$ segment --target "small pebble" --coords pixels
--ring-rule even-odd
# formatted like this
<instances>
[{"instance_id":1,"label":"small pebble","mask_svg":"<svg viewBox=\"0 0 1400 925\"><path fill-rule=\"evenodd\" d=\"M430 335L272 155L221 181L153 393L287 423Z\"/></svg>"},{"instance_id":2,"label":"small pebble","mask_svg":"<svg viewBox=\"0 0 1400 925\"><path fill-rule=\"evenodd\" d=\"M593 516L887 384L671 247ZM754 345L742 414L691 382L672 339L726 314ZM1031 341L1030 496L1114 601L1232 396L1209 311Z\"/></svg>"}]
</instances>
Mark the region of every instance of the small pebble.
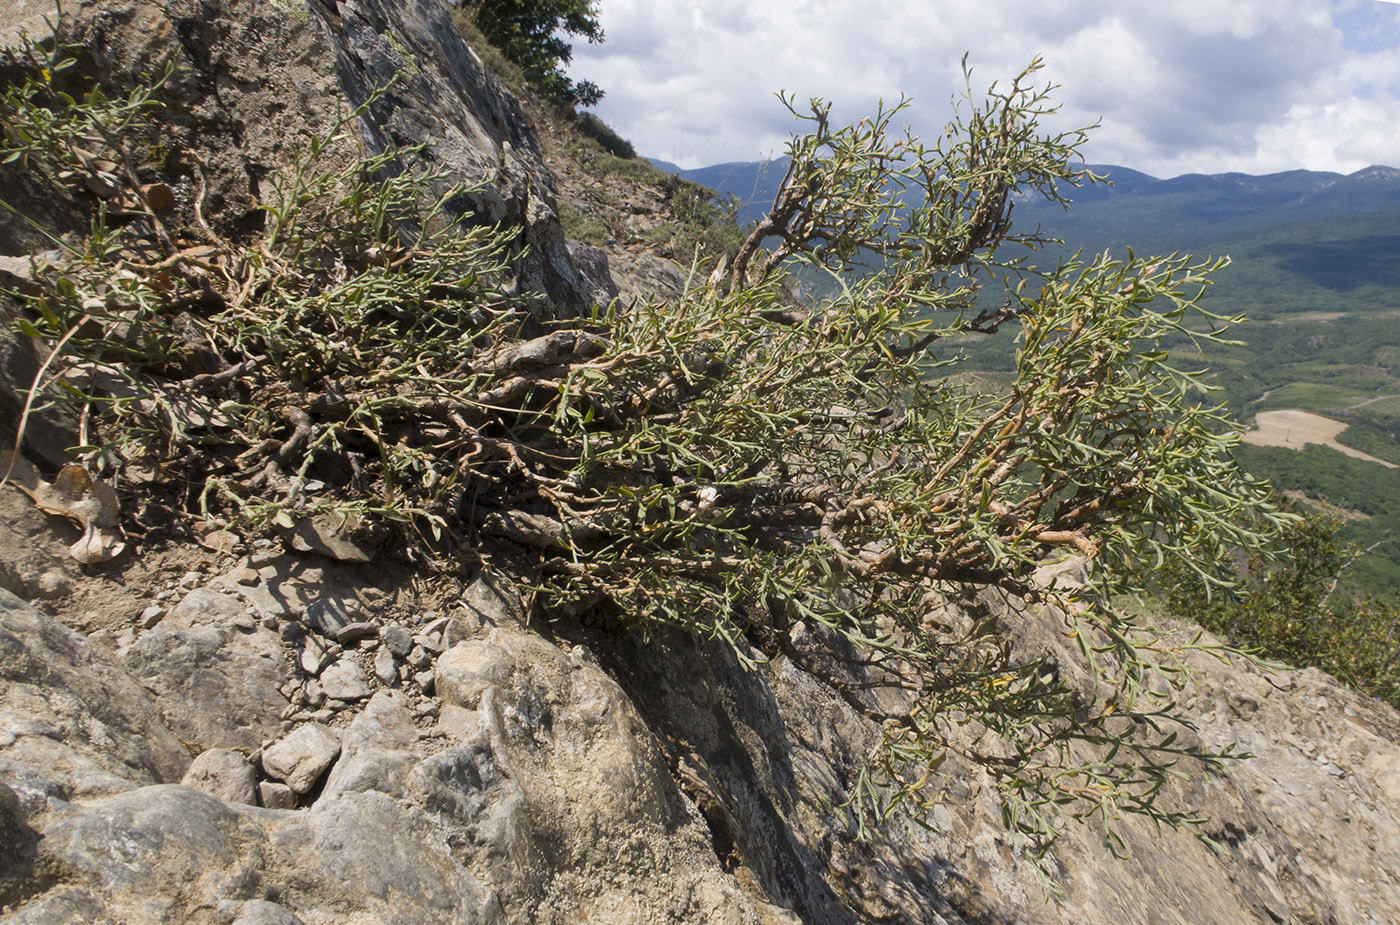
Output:
<instances>
[{"instance_id":1,"label":"small pebble","mask_svg":"<svg viewBox=\"0 0 1400 925\"><path fill-rule=\"evenodd\" d=\"M357 621L342 626L334 633L333 638L340 643L344 643L368 637L375 636L378 632L378 627L375 623L366 621Z\"/></svg>"},{"instance_id":2,"label":"small pebble","mask_svg":"<svg viewBox=\"0 0 1400 925\"><path fill-rule=\"evenodd\" d=\"M392 653L386 646L377 652L374 662L374 672L377 679L385 686L393 685L398 679L397 667Z\"/></svg>"},{"instance_id":3,"label":"small pebble","mask_svg":"<svg viewBox=\"0 0 1400 925\"><path fill-rule=\"evenodd\" d=\"M249 566L236 569L227 576L237 584L245 586L253 586L259 583L260 577L257 571Z\"/></svg>"},{"instance_id":4,"label":"small pebble","mask_svg":"<svg viewBox=\"0 0 1400 925\"><path fill-rule=\"evenodd\" d=\"M412 633L406 628L399 626L386 626L379 629L380 637L392 654L401 658L407 656L412 649L413 643Z\"/></svg>"},{"instance_id":5,"label":"small pebble","mask_svg":"<svg viewBox=\"0 0 1400 925\"><path fill-rule=\"evenodd\" d=\"M49 569L42 573L37 580L36 589L40 597L50 598L60 596L68 591L70 584L67 578L61 570L55 569Z\"/></svg>"},{"instance_id":6,"label":"small pebble","mask_svg":"<svg viewBox=\"0 0 1400 925\"><path fill-rule=\"evenodd\" d=\"M150 605L141 612L139 619L139 623L143 629L150 629L156 626L161 620L166 612L165 608L159 605Z\"/></svg>"}]
</instances>

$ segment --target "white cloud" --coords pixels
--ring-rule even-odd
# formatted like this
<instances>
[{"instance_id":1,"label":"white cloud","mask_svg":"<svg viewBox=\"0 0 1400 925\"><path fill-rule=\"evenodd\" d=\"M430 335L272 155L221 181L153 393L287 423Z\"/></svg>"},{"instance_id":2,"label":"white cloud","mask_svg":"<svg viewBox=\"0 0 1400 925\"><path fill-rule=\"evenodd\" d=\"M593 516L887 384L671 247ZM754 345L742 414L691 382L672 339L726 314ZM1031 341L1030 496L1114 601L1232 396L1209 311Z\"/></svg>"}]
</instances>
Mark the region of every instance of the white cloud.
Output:
<instances>
[{"instance_id":1,"label":"white cloud","mask_svg":"<svg viewBox=\"0 0 1400 925\"><path fill-rule=\"evenodd\" d=\"M833 100L838 116L852 120L905 93L917 99L909 118L920 131L935 131L947 117L949 99L962 88L958 60L968 50L978 91L993 79L1007 80L1039 53L1046 61L1044 77L1061 85L1059 125L1104 121L1084 153L1092 161L1120 163L1163 176L1186 171L1313 169L1353 170L1372 162L1400 164L1400 111L1400 7L1368 0L1201 0L1094 2L1087 0L1002 0L907 3L893 0L797 0L759 4L734 0L601 0L605 45L575 47L574 76L595 80L608 93L598 112L643 152L692 166L778 154L795 124L772 97L779 89Z\"/></svg>"}]
</instances>

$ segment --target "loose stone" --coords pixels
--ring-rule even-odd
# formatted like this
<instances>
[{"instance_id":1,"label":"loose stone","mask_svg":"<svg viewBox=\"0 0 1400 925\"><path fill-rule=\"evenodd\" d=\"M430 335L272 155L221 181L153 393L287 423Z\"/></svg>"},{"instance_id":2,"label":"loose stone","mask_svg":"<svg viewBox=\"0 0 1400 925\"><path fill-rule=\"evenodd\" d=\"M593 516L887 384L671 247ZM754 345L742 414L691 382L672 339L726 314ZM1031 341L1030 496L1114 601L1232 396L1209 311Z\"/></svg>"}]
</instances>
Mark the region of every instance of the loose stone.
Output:
<instances>
[{"instance_id":1,"label":"loose stone","mask_svg":"<svg viewBox=\"0 0 1400 925\"><path fill-rule=\"evenodd\" d=\"M313 635L308 635L302 644L299 658L299 662L302 668L307 674L315 676L319 674L329 660L329 654L326 646Z\"/></svg>"},{"instance_id":2,"label":"loose stone","mask_svg":"<svg viewBox=\"0 0 1400 925\"><path fill-rule=\"evenodd\" d=\"M306 723L264 750L262 756L263 767L268 776L281 780L297 794L307 793L339 756L341 748L339 737L330 728L318 723Z\"/></svg>"},{"instance_id":3,"label":"loose stone","mask_svg":"<svg viewBox=\"0 0 1400 925\"><path fill-rule=\"evenodd\" d=\"M376 654L374 662L374 673L380 683L387 686L392 685L398 680L398 675L395 660L392 652L386 647L380 649Z\"/></svg>"},{"instance_id":4,"label":"loose stone","mask_svg":"<svg viewBox=\"0 0 1400 925\"><path fill-rule=\"evenodd\" d=\"M240 754L230 749L209 749L193 760L180 783L228 803L257 803L259 798L252 789L259 775L253 774L253 766Z\"/></svg>"},{"instance_id":5,"label":"loose stone","mask_svg":"<svg viewBox=\"0 0 1400 925\"><path fill-rule=\"evenodd\" d=\"M351 641L377 635L378 627L376 623L365 621L356 621L348 624L338 629L333 636L336 641L343 644Z\"/></svg>"},{"instance_id":6,"label":"loose stone","mask_svg":"<svg viewBox=\"0 0 1400 925\"><path fill-rule=\"evenodd\" d=\"M274 781L261 781L258 786L258 794L262 806L273 809L291 809L295 807L296 796L292 789L285 784Z\"/></svg>"},{"instance_id":7,"label":"loose stone","mask_svg":"<svg viewBox=\"0 0 1400 925\"><path fill-rule=\"evenodd\" d=\"M372 693L363 670L356 662L348 658L339 660L324 670L320 678L321 684L327 697L344 701L355 701L369 697Z\"/></svg>"},{"instance_id":8,"label":"loose stone","mask_svg":"<svg viewBox=\"0 0 1400 925\"><path fill-rule=\"evenodd\" d=\"M380 637L393 655L402 658L408 655L413 646L413 634L406 628L399 626L386 626L379 629Z\"/></svg>"}]
</instances>

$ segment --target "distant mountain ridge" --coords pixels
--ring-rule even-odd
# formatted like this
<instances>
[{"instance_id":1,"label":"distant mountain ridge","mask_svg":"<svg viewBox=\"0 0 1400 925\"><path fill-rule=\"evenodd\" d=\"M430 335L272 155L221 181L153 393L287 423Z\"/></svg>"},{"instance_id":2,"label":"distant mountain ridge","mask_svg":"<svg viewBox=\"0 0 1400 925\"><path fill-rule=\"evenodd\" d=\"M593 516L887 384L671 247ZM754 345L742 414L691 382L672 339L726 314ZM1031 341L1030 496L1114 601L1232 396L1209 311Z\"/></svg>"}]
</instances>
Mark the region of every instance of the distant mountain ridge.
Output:
<instances>
[{"instance_id":1,"label":"distant mountain ridge","mask_svg":"<svg viewBox=\"0 0 1400 925\"><path fill-rule=\"evenodd\" d=\"M1251 232L1279 224L1320 219L1356 212L1373 212L1400 205L1400 169L1376 164L1349 174L1299 169L1264 175L1194 173L1163 179L1120 165L1087 164L1086 168L1097 174L1108 174L1113 185L1090 185L1069 191L1074 207L1067 215L1057 206L1027 195L1018 202L1014 218L1036 220L1058 235L1105 246L1144 242L1139 235L1179 237L1181 246L1191 246L1224 235ZM740 199L740 223L757 219L772 201L786 169L786 157L766 161L725 163L687 170L657 158L650 161L662 169ZM1131 229L1137 237L1123 237Z\"/></svg>"},{"instance_id":2,"label":"distant mountain ridge","mask_svg":"<svg viewBox=\"0 0 1400 925\"><path fill-rule=\"evenodd\" d=\"M1345 293L1356 310L1393 309L1400 301L1400 169L1377 164L1348 174L1300 169L1259 176L1240 173L1188 174L1163 180L1123 166L1088 164L1087 169L1110 178L1113 185L1098 184L1066 190L1073 206L1066 210L1033 194L1022 195L1011 214L1015 231L1036 231L1066 243L1047 248L1048 261L1078 251L1123 254L1126 248L1161 254L1176 252L1233 257L1234 267L1218 278L1214 298L1221 310L1248 310L1254 317L1274 317L1297 311L1318 310ZM741 225L765 214L786 171L786 158L760 162L734 162L687 170L653 160L658 166L739 199Z\"/></svg>"}]
</instances>

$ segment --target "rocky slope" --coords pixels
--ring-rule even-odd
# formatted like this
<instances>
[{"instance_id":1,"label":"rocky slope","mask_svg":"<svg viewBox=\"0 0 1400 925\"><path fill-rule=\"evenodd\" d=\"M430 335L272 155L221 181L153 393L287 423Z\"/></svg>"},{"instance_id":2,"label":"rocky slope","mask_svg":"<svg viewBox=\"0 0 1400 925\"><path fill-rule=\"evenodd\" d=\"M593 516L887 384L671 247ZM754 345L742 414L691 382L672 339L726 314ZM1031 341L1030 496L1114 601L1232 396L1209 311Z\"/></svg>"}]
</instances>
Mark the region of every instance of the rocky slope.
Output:
<instances>
[{"instance_id":1,"label":"rocky slope","mask_svg":"<svg viewBox=\"0 0 1400 925\"><path fill-rule=\"evenodd\" d=\"M81 567L68 553L75 529L35 508L13 483L0 491L0 921L14 922L405 923L436 922L1382 923L1400 920L1400 717L1314 671L1269 673L1200 656L1184 705L1203 743L1254 754L1174 784L1171 802L1209 814L1210 846L1188 833L1124 822L1124 858L1111 858L1095 825L1071 825L1055 851L1064 900L1049 901L1032 862L1002 827L990 779L953 756L944 767L954 786L925 829L898 820L875 841L858 841L843 801L878 730L826 686L782 658L746 672L726 648L679 635L644 644L580 622L528 623L520 593L491 574L436 578L327 534L283 542L213 534L137 537L114 563ZM575 312L601 291L637 292L682 278L674 267L624 243L606 252L566 245L558 220L553 178L514 101L500 91L456 34L438 0L307 2L96 0L77 11L72 24L100 72L119 85L172 53L182 59L169 120L187 157L173 161L168 182L191 195L207 163L210 221L231 236L248 220L259 183L285 162L298 128L319 129L405 64L417 72L361 126L369 145L438 138L430 156L458 176L488 180L469 208L523 228L517 282L547 315ZM1016 607L990 593L976 604L1027 647L1064 647L1056 614ZM6 433L38 361L31 344L6 341ZM64 442L60 420L27 439L25 452L46 473ZM78 224L78 194L39 211L56 231ZM46 9L22 0L0 0L0 22L30 24ZM40 244L10 221L0 236L10 256ZM23 200L29 187L5 175L5 198ZM610 278L625 250L643 269ZM820 653L822 641L797 631L793 646Z\"/></svg>"}]
</instances>

